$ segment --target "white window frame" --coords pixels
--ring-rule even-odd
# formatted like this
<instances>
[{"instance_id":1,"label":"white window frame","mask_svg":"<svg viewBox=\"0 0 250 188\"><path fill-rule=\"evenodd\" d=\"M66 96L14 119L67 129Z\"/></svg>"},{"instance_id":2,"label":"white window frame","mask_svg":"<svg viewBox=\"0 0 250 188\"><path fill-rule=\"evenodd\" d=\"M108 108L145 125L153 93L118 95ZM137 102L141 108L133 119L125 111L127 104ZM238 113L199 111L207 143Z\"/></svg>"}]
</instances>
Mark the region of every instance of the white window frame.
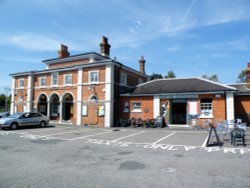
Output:
<instances>
[{"instance_id":1,"label":"white window frame","mask_svg":"<svg viewBox=\"0 0 250 188\"><path fill-rule=\"evenodd\" d=\"M20 88L24 88L24 78L20 78L18 81L18 87Z\"/></svg>"},{"instance_id":2,"label":"white window frame","mask_svg":"<svg viewBox=\"0 0 250 188\"><path fill-rule=\"evenodd\" d=\"M127 74L123 73L120 73L120 85L126 86L127 84Z\"/></svg>"},{"instance_id":3,"label":"white window frame","mask_svg":"<svg viewBox=\"0 0 250 188\"><path fill-rule=\"evenodd\" d=\"M92 70L94 71L89 71L89 83L94 84L99 83L99 70ZM97 80L92 80L92 76L91 78L92 74L92 73L96 73L97 74L96 79Z\"/></svg>"},{"instance_id":4,"label":"white window frame","mask_svg":"<svg viewBox=\"0 0 250 188\"><path fill-rule=\"evenodd\" d=\"M213 100L209 98L204 99L206 98L203 99L206 100L211 100L211 102L202 102L202 98L200 101L200 118L211 118L215 117L213 115Z\"/></svg>"},{"instance_id":5,"label":"white window frame","mask_svg":"<svg viewBox=\"0 0 250 188\"><path fill-rule=\"evenodd\" d=\"M141 112L141 102L132 102L132 112Z\"/></svg>"},{"instance_id":6,"label":"white window frame","mask_svg":"<svg viewBox=\"0 0 250 188\"><path fill-rule=\"evenodd\" d=\"M124 102L124 107L123 112L129 112L129 102Z\"/></svg>"},{"instance_id":7,"label":"white window frame","mask_svg":"<svg viewBox=\"0 0 250 188\"><path fill-rule=\"evenodd\" d=\"M64 85L69 86L73 85L72 84L72 74L65 74L64 77Z\"/></svg>"},{"instance_id":8,"label":"white window frame","mask_svg":"<svg viewBox=\"0 0 250 188\"><path fill-rule=\"evenodd\" d=\"M59 76L58 72L55 72L51 73L51 85L54 86L58 86L59 80ZM56 78L56 83L54 83L54 77L56 74L57 80Z\"/></svg>"},{"instance_id":9,"label":"white window frame","mask_svg":"<svg viewBox=\"0 0 250 188\"><path fill-rule=\"evenodd\" d=\"M46 82L47 78L45 77L40 77L40 87L46 87ZM45 80L44 82L44 86L43 84L43 81L41 80Z\"/></svg>"}]
</instances>

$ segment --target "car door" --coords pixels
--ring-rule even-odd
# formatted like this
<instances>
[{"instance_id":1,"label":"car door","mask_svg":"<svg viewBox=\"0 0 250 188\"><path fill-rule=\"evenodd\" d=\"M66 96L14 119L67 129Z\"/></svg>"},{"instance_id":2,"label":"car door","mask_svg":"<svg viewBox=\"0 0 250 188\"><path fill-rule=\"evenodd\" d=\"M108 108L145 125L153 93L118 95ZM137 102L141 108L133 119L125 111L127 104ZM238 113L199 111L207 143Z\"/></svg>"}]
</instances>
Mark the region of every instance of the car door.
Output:
<instances>
[{"instance_id":1,"label":"car door","mask_svg":"<svg viewBox=\"0 0 250 188\"><path fill-rule=\"evenodd\" d=\"M26 113L22 115L19 119L19 125L22 126L32 125L31 114L30 113Z\"/></svg>"},{"instance_id":2,"label":"car door","mask_svg":"<svg viewBox=\"0 0 250 188\"><path fill-rule=\"evenodd\" d=\"M30 121L32 125L39 125L40 123L40 118L41 120L40 115L39 117L37 113L30 113L31 118Z\"/></svg>"}]
</instances>

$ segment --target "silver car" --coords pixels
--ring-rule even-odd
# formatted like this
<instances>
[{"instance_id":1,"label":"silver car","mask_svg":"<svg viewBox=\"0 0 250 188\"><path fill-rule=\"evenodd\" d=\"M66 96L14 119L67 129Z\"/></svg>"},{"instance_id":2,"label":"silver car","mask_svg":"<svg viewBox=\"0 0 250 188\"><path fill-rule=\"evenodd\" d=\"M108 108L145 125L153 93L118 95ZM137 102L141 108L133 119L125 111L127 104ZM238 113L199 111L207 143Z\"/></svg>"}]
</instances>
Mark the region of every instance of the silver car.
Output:
<instances>
[{"instance_id":1,"label":"silver car","mask_svg":"<svg viewBox=\"0 0 250 188\"><path fill-rule=\"evenodd\" d=\"M3 112L1 113L0 114L0 119L3 118L7 117L11 114L8 112Z\"/></svg>"},{"instance_id":2,"label":"silver car","mask_svg":"<svg viewBox=\"0 0 250 188\"><path fill-rule=\"evenodd\" d=\"M27 112L23 113L16 113L8 117L7 117L0 119L0 127L3 128L7 128L16 129L20 126L38 125L41 127L45 127L49 122L49 117L45 116L42 114L35 112Z\"/></svg>"}]
</instances>

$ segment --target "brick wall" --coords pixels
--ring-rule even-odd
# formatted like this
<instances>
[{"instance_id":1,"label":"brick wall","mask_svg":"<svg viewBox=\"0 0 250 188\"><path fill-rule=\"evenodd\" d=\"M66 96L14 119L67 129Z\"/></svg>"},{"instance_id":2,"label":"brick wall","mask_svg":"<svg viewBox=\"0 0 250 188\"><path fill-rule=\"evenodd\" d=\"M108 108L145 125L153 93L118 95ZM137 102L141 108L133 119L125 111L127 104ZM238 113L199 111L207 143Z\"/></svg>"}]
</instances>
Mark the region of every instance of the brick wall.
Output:
<instances>
[{"instance_id":1,"label":"brick wall","mask_svg":"<svg viewBox=\"0 0 250 188\"><path fill-rule=\"evenodd\" d=\"M151 119L153 118L153 97L120 97L119 104L119 108L118 119L123 119L138 118L142 118L143 120L148 118ZM132 103L134 102L141 102L141 112L133 112L132 109ZM129 104L129 112L124 112L124 106L125 102L128 102Z\"/></svg>"}]
</instances>

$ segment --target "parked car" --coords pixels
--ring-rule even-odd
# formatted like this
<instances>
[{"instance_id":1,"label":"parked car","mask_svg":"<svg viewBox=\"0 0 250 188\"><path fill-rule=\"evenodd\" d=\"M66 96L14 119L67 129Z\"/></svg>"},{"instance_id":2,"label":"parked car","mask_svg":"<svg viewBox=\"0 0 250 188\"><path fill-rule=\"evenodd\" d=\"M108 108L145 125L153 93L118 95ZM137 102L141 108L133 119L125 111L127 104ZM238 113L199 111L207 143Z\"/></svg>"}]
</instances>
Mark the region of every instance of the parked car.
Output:
<instances>
[{"instance_id":1,"label":"parked car","mask_svg":"<svg viewBox=\"0 0 250 188\"><path fill-rule=\"evenodd\" d=\"M0 114L0 119L6 117L7 117L11 114L8 112L3 112L1 113Z\"/></svg>"},{"instance_id":2,"label":"parked car","mask_svg":"<svg viewBox=\"0 0 250 188\"><path fill-rule=\"evenodd\" d=\"M49 117L46 116L42 114L35 112L25 112L23 113L16 113L8 117L7 117L0 119L0 126L1 128L5 128L16 129L21 126L31 126L38 125L41 127L45 127L49 122Z\"/></svg>"}]
</instances>

